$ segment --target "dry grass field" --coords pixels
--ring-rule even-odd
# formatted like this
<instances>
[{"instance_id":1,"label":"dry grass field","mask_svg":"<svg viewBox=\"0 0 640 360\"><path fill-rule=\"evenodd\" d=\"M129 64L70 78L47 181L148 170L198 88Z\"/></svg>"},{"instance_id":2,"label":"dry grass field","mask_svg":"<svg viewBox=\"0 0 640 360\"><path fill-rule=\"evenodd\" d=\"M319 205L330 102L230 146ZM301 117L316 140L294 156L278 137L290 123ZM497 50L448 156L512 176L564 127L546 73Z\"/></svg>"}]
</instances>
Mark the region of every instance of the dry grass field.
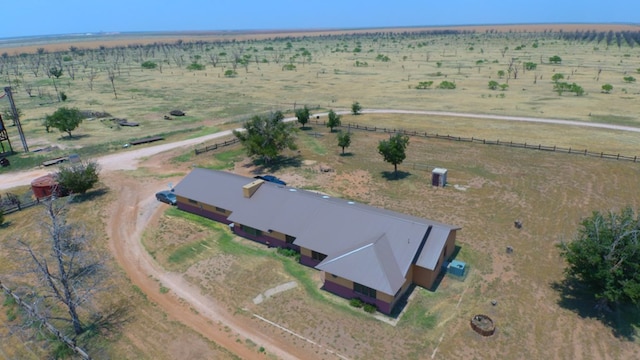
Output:
<instances>
[{"instance_id":1,"label":"dry grass field","mask_svg":"<svg viewBox=\"0 0 640 360\"><path fill-rule=\"evenodd\" d=\"M470 264L471 272L463 282L446 276L435 292L417 288L396 327L348 307L347 302L317 289L321 275L248 241L230 237L223 227L168 211L148 228L142 240L147 251L167 270L177 272L253 326L332 360L327 348L351 359L380 358L630 359L640 357L637 339L638 313L627 309L609 314L597 314L589 297L561 286L564 265L554 244L572 237L580 219L595 211L640 206L637 163L495 146L412 137L400 180L387 180L393 166L383 163L375 148L385 134L356 131L348 156L340 156L335 136L319 124L299 134L300 152L285 154L296 159L287 165L264 169L245 159L239 147L198 155L175 152L165 162L117 175L142 181L184 174L192 164L251 175L271 171L292 185L461 226L458 258ZM207 38L200 34L73 43L79 50L71 52L68 43L38 44L23 48L0 48L0 52L33 54L4 58L0 81L12 85L31 148L57 146L61 149L50 153L11 156L12 163L25 167L49 157L76 152L86 158L120 150L124 143L147 136L164 135L169 141L236 127L253 114L307 105L315 111L346 110L357 100L366 109L378 108L432 110L566 119L640 127L640 83L623 81L624 76L640 76L640 46L561 38L559 30L636 31L638 27L542 26L534 28L486 27L467 34L398 34L386 29L355 35L341 33L243 34L233 43L228 36ZM112 273L109 299L100 304L106 308L124 304L130 309L125 322L91 349L102 358L229 358L233 355L172 319L131 284L109 255L104 255ZM342 122L443 134L584 149L639 156L637 133L542 124L429 116L379 114L342 117ZM42 119L62 105L106 113L140 123L139 127L127 128L99 119L86 119L70 140L43 128ZM117 196L103 183L99 197L72 206L72 215L90 224L97 236L96 250L106 253L104 210ZM6 217L11 223L0 230L0 275L15 270L13 241L39 215L36 208ZM40 47L48 49L42 56L55 64L54 49L65 49L64 74L55 85L68 96L67 102L58 102L51 77L30 70L32 56ZM42 358L46 351L36 342L1 329L0 358ZM469 328L469 319L476 313L490 314L498 326L496 336L482 339ZM558 72L585 89L584 96L554 93L551 77ZM299 286L256 305L251 299L272 287L295 279ZM507 91L487 89L488 81L508 82L497 71L507 71L511 58L520 68L517 79L510 78ZM429 170L435 166L449 168L449 187L431 188ZM317 348L252 317L254 312L326 347ZM229 77L235 55L249 59ZM188 116L163 120L171 109L185 110ZM171 46L149 47L123 45L152 43L171 40ZM15 128L8 127L13 147L21 151ZM142 69L143 60L162 64L162 69ZM443 80L455 82L455 90L436 89ZM106 70L115 71L116 98ZM434 81L432 88L421 90L414 88L423 81ZM205 65L204 70L186 70L192 61ZM6 305L0 315L0 323L10 323ZM615 87L609 95L600 91L606 82ZM560 55L562 64L549 64L549 56ZM536 70L523 71L525 62L536 62ZM188 41L223 41L199 46ZM524 228L514 229L513 220L522 219ZM320 174L319 165L331 167L334 171ZM68 65L74 64L75 79L70 79ZM513 246L514 254L505 254L506 246ZM252 348L251 339L237 339ZM94 70L93 90L88 84Z\"/></svg>"}]
</instances>

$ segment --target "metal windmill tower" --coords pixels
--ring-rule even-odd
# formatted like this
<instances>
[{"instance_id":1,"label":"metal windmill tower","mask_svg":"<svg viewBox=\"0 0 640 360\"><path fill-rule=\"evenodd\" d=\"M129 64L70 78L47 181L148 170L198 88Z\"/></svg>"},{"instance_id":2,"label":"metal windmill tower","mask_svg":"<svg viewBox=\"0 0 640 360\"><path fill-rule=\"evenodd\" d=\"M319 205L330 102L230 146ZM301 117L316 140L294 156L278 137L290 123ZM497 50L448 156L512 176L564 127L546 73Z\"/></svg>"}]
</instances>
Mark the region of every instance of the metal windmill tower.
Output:
<instances>
[{"instance_id":1,"label":"metal windmill tower","mask_svg":"<svg viewBox=\"0 0 640 360\"><path fill-rule=\"evenodd\" d=\"M4 94L0 98L7 96L13 116L14 123L18 130L21 141L25 152L29 152L28 146L26 140L20 121L17 109L14 102L11 87L4 87ZM10 151L13 152L5 126L0 116L0 147L2 148L2 152L5 152L4 145L4 140L8 143Z\"/></svg>"}]
</instances>

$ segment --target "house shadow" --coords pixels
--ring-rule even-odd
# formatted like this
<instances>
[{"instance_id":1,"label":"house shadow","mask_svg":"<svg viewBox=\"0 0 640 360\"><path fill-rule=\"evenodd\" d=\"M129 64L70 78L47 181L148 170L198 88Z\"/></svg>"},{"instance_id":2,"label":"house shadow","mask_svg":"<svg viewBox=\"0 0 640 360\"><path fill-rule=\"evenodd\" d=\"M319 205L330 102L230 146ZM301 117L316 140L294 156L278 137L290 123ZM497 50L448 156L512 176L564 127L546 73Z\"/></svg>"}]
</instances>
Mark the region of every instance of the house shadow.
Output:
<instances>
[{"instance_id":1,"label":"house shadow","mask_svg":"<svg viewBox=\"0 0 640 360\"><path fill-rule=\"evenodd\" d=\"M391 312L388 316L394 319L398 319L408 305L409 304L409 300L415 289L416 285L412 283L407 289L403 295L398 300Z\"/></svg>"},{"instance_id":2,"label":"house shadow","mask_svg":"<svg viewBox=\"0 0 640 360\"><path fill-rule=\"evenodd\" d=\"M406 178L412 174L409 172L401 171L397 171L397 175L395 171L382 171L381 174L383 178L390 181L401 180Z\"/></svg>"},{"instance_id":3,"label":"house shadow","mask_svg":"<svg viewBox=\"0 0 640 360\"><path fill-rule=\"evenodd\" d=\"M552 283L551 287L560 294L558 305L577 314L579 316L586 319L589 318L598 320L610 327L614 336L630 341L634 341L639 332L635 329L640 326L640 309L637 305L617 304L611 307L607 306L601 306L599 302L586 286L574 278L568 277L561 281Z\"/></svg>"}]
</instances>

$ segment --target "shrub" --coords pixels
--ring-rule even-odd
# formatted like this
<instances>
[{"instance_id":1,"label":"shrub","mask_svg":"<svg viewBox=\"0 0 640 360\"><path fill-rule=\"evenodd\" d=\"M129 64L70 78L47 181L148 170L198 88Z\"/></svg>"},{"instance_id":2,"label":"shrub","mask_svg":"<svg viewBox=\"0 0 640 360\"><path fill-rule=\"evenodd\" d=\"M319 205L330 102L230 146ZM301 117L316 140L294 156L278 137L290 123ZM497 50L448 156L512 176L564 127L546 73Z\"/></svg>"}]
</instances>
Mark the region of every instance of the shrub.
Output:
<instances>
[{"instance_id":1,"label":"shrub","mask_svg":"<svg viewBox=\"0 0 640 360\"><path fill-rule=\"evenodd\" d=\"M225 71L224 74L225 77L233 77L237 74L234 70L230 69L229 69Z\"/></svg>"},{"instance_id":2,"label":"shrub","mask_svg":"<svg viewBox=\"0 0 640 360\"><path fill-rule=\"evenodd\" d=\"M391 59L387 56L382 54L379 54L375 59L375 60L385 62L389 62L390 60Z\"/></svg>"},{"instance_id":3,"label":"shrub","mask_svg":"<svg viewBox=\"0 0 640 360\"><path fill-rule=\"evenodd\" d=\"M60 98L64 103L68 98L68 96L66 95L67 94L61 91L60 94Z\"/></svg>"},{"instance_id":4,"label":"shrub","mask_svg":"<svg viewBox=\"0 0 640 360\"><path fill-rule=\"evenodd\" d=\"M198 62L194 62L187 66L187 70L203 70L205 69L205 65L197 63Z\"/></svg>"},{"instance_id":5,"label":"shrub","mask_svg":"<svg viewBox=\"0 0 640 360\"><path fill-rule=\"evenodd\" d=\"M300 254L298 252L292 249L284 248L279 247L277 250L277 253L284 256L289 257L296 257Z\"/></svg>"},{"instance_id":6,"label":"shrub","mask_svg":"<svg viewBox=\"0 0 640 360\"><path fill-rule=\"evenodd\" d=\"M148 69L155 69L157 67L157 63L156 63L152 61L146 61L141 64L142 69L143 68Z\"/></svg>"},{"instance_id":7,"label":"shrub","mask_svg":"<svg viewBox=\"0 0 640 360\"><path fill-rule=\"evenodd\" d=\"M632 76L626 76L622 79L627 83L631 83L636 81L636 79Z\"/></svg>"},{"instance_id":8,"label":"shrub","mask_svg":"<svg viewBox=\"0 0 640 360\"><path fill-rule=\"evenodd\" d=\"M439 84L438 88L443 89L454 89L456 88L456 84L452 82L448 81L443 81Z\"/></svg>"},{"instance_id":9,"label":"shrub","mask_svg":"<svg viewBox=\"0 0 640 360\"><path fill-rule=\"evenodd\" d=\"M424 82L419 82L419 83L416 87L416 89L427 89L431 87L433 83L433 81L422 81Z\"/></svg>"},{"instance_id":10,"label":"shrub","mask_svg":"<svg viewBox=\"0 0 640 360\"><path fill-rule=\"evenodd\" d=\"M360 308L364 306L364 304L362 300L358 298L351 298L349 302L350 306L357 308Z\"/></svg>"},{"instance_id":11,"label":"shrub","mask_svg":"<svg viewBox=\"0 0 640 360\"><path fill-rule=\"evenodd\" d=\"M375 305L371 304L365 304L363 308L365 312L370 313L375 313L377 311L377 307Z\"/></svg>"},{"instance_id":12,"label":"shrub","mask_svg":"<svg viewBox=\"0 0 640 360\"><path fill-rule=\"evenodd\" d=\"M292 71L296 70L296 65L292 64L285 64L284 66L283 64L282 70Z\"/></svg>"}]
</instances>

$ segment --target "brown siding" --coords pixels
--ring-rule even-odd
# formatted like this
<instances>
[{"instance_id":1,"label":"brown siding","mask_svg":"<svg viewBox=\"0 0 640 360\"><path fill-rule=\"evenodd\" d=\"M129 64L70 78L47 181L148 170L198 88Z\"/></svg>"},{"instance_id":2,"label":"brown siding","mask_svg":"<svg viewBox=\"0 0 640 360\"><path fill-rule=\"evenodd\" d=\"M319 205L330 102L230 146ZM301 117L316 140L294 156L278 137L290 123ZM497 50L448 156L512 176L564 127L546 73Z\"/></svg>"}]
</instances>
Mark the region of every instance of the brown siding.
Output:
<instances>
[{"instance_id":1,"label":"brown siding","mask_svg":"<svg viewBox=\"0 0 640 360\"><path fill-rule=\"evenodd\" d=\"M312 255L312 250L311 250L307 248L301 247L300 250L300 254L303 256L311 257Z\"/></svg>"},{"instance_id":2,"label":"brown siding","mask_svg":"<svg viewBox=\"0 0 640 360\"><path fill-rule=\"evenodd\" d=\"M325 282L329 281L330 282L340 285L347 288L353 289L353 282L347 279L337 276L334 277L333 275L325 272L324 279L325 277Z\"/></svg>"},{"instance_id":3,"label":"brown siding","mask_svg":"<svg viewBox=\"0 0 640 360\"><path fill-rule=\"evenodd\" d=\"M449 235L447 239L445 247L446 247L445 260L449 258L454 252L455 250L456 230L452 230Z\"/></svg>"},{"instance_id":4,"label":"brown siding","mask_svg":"<svg viewBox=\"0 0 640 360\"><path fill-rule=\"evenodd\" d=\"M283 233L276 231L271 231L269 234L269 236L279 240L287 242L286 241L286 235Z\"/></svg>"},{"instance_id":5,"label":"brown siding","mask_svg":"<svg viewBox=\"0 0 640 360\"><path fill-rule=\"evenodd\" d=\"M417 285L427 289L431 288L435 280L436 276L435 272L418 266L414 266L414 283Z\"/></svg>"}]
</instances>

